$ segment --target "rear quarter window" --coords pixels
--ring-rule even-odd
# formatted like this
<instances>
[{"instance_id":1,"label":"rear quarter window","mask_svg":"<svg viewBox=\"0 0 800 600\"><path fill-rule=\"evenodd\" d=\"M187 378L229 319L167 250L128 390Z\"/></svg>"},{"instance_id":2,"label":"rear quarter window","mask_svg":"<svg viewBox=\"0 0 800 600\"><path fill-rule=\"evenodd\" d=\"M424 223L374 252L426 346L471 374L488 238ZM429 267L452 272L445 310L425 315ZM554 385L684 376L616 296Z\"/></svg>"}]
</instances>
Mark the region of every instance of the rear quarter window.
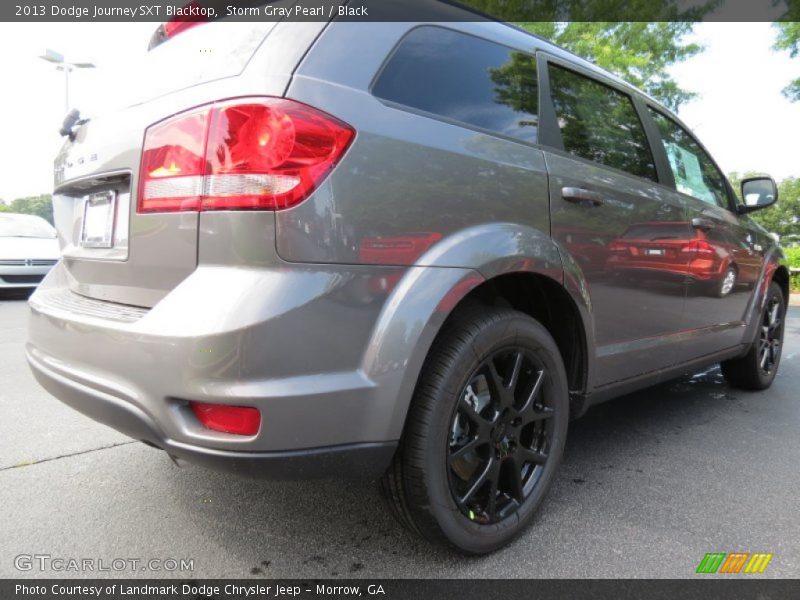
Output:
<instances>
[{"instance_id":1,"label":"rear quarter window","mask_svg":"<svg viewBox=\"0 0 800 600\"><path fill-rule=\"evenodd\" d=\"M380 73L372 88L373 93L376 97L433 115L530 143L537 142L538 120L538 88L535 56L499 44L441 27L427 26L414 29L400 42Z\"/></svg>"}]
</instances>

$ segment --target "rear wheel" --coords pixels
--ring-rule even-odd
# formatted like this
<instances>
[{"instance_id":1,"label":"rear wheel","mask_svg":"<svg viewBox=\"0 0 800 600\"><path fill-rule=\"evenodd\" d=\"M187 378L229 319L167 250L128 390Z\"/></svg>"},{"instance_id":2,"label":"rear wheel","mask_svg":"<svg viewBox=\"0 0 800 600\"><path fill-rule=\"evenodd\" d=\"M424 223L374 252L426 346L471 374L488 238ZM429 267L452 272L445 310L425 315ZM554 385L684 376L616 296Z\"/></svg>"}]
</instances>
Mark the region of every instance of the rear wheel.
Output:
<instances>
[{"instance_id":1,"label":"rear wheel","mask_svg":"<svg viewBox=\"0 0 800 600\"><path fill-rule=\"evenodd\" d=\"M509 309L479 308L454 317L431 350L413 400L400 448L381 484L396 516L408 527L431 540L471 554L484 554L505 545L529 524L551 481L562 456L568 421L568 398L566 376L557 346L545 328L526 315Z\"/></svg>"},{"instance_id":2,"label":"rear wheel","mask_svg":"<svg viewBox=\"0 0 800 600\"><path fill-rule=\"evenodd\" d=\"M714 284L713 292L716 296L721 298L729 295L734 290L737 279L737 272L735 268L731 266L729 266L723 275L722 279Z\"/></svg>"},{"instance_id":3,"label":"rear wheel","mask_svg":"<svg viewBox=\"0 0 800 600\"><path fill-rule=\"evenodd\" d=\"M786 300L778 283L772 282L768 290L765 304L760 317L759 329L756 339L744 357L722 362L721 367L724 376L731 385L742 389L761 390L768 388L775 378L780 361L785 322Z\"/></svg>"}]
</instances>

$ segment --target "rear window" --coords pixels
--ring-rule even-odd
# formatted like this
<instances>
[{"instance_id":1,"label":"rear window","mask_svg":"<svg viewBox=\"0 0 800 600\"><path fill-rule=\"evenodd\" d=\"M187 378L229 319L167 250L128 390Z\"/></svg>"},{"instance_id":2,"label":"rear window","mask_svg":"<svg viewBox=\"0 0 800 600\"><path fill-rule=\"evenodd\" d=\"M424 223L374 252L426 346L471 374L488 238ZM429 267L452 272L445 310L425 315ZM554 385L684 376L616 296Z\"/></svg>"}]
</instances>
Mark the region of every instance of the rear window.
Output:
<instances>
[{"instance_id":1,"label":"rear window","mask_svg":"<svg viewBox=\"0 0 800 600\"><path fill-rule=\"evenodd\" d=\"M137 104L179 90L203 83L239 75L272 28L275 23L231 22L215 22L194 26L147 52L145 41L140 52L129 72L117 73L120 81L114 84L127 105Z\"/></svg>"},{"instance_id":2,"label":"rear window","mask_svg":"<svg viewBox=\"0 0 800 600\"><path fill-rule=\"evenodd\" d=\"M427 26L414 29L401 41L373 86L373 93L377 97L438 116L527 142L537 142L538 118L538 89L535 57L492 42L440 27Z\"/></svg>"},{"instance_id":3,"label":"rear window","mask_svg":"<svg viewBox=\"0 0 800 600\"><path fill-rule=\"evenodd\" d=\"M669 225L635 225L630 227L623 236L623 239L634 239L655 241L658 240L677 240L686 239L690 236L686 224L671 224Z\"/></svg>"}]
</instances>

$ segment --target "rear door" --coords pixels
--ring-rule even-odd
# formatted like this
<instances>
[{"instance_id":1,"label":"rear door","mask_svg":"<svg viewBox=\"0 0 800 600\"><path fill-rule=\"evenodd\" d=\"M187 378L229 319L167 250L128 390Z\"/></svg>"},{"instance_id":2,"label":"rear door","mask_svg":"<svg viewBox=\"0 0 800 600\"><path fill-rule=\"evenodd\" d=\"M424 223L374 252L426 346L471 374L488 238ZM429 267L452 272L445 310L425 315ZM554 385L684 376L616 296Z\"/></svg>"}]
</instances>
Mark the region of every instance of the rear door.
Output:
<instances>
[{"instance_id":1,"label":"rear door","mask_svg":"<svg viewBox=\"0 0 800 600\"><path fill-rule=\"evenodd\" d=\"M705 149L687 129L671 117L651 105L647 113L656 125L669 164L676 196L685 202L688 210L687 217L695 232L696 241L691 247L687 276L686 320L689 334L681 353L682 358L689 359L719 351L739 344L742 340L746 315L758 279L764 264L764 248L759 243L757 234L742 223L734 212L735 198L722 172Z\"/></svg>"},{"instance_id":2,"label":"rear door","mask_svg":"<svg viewBox=\"0 0 800 600\"><path fill-rule=\"evenodd\" d=\"M595 386L612 383L665 367L673 361L675 339L671 336L685 328L682 280L672 277L662 264L676 252L676 241L689 235L684 203L659 183L659 173L634 99L624 88L591 72L556 58L542 55L543 119L549 118L550 127L543 122L545 143L553 148L545 152L550 181L551 233L565 254L576 264L592 306L597 370ZM574 247L574 228L589 232L600 243L594 252L603 262L603 268L585 269L576 257L586 249ZM633 240L624 237L637 230L646 233ZM664 236L650 234L660 227L666 232Z\"/></svg>"}]
</instances>

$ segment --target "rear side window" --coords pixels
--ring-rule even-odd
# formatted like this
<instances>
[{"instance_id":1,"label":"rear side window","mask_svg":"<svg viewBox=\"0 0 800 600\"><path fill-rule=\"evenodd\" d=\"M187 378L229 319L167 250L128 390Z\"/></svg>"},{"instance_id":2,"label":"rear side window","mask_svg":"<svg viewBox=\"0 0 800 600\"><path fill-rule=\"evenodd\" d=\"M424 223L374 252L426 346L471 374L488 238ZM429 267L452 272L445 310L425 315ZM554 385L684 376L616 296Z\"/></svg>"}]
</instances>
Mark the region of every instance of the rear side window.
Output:
<instances>
[{"instance_id":1,"label":"rear side window","mask_svg":"<svg viewBox=\"0 0 800 600\"><path fill-rule=\"evenodd\" d=\"M659 130L664 148L675 180L676 190L702 201L720 206L727 206L728 200L724 178L711 159L689 133L671 119L656 110L648 109Z\"/></svg>"},{"instance_id":2,"label":"rear side window","mask_svg":"<svg viewBox=\"0 0 800 600\"><path fill-rule=\"evenodd\" d=\"M656 169L643 128L629 96L599 82L551 64L549 70L551 93L559 128L563 139L564 149L571 154L648 179L657 180Z\"/></svg>"},{"instance_id":3,"label":"rear side window","mask_svg":"<svg viewBox=\"0 0 800 600\"><path fill-rule=\"evenodd\" d=\"M387 63L373 87L374 96L449 119L531 143L537 142L538 118L538 89L535 57L489 41L439 27L426 26L415 29L402 40Z\"/></svg>"}]
</instances>

